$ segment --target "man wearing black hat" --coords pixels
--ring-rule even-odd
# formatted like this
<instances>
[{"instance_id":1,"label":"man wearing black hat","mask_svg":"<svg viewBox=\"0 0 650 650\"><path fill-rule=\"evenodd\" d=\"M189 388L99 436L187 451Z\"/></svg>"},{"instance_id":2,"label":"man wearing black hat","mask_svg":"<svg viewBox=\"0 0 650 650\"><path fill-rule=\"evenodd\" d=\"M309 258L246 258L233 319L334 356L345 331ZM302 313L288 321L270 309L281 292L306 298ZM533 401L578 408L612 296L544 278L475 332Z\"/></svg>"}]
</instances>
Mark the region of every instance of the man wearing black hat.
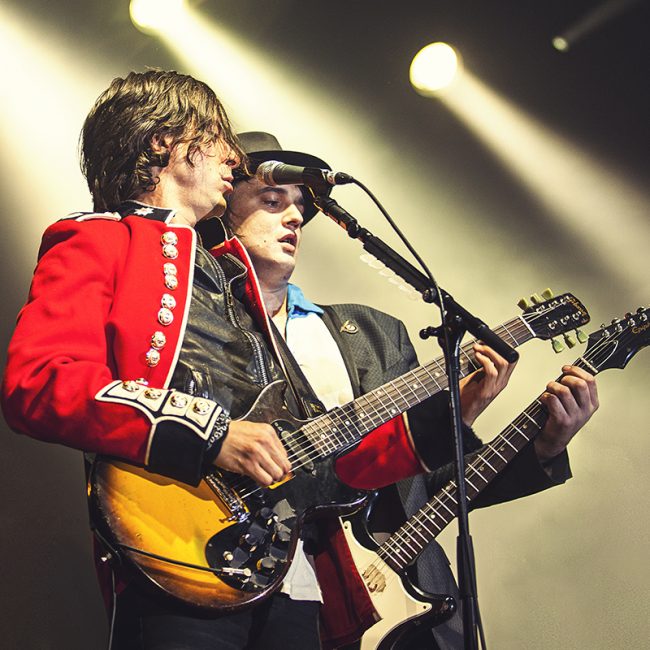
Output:
<instances>
[{"instance_id":1,"label":"man wearing black hat","mask_svg":"<svg viewBox=\"0 0 650 650\"><path fill-rule=\"evenodd\" d=\"M309 192L304 186L270 185L258 178L236 174L234 186L223 221L229 234L234 234L245 246L259 278L266 309L299 366L293 378L303 402L308 403L315 393L327 410L343 404L397 377L416 365L415 354L402 324L394 318L369 307L354 304L318 306L309 301L298 287L288 282L295 268L303 227L317 214ZM493 488L485 491L477 505L482 506L529 494L564 482L570 475L564 446L591 414L593 406L578 404L566 387L551 384L548 402L551 418L537 448L531 447L516 460ZM505 385L513 368L488 347L478 344L474 350L484 369L462 381L463 421L469 426ZM276 161L297 166L330 169L327 163L311 155L283 150L274 136L259 131L238 135L252 172L264 161ZM426 498L425 480L417 477L401 484L399 492L392 486L384 488L374 509L376 520L372 523L378 533L393 530L404 520L404 508L412 514L415 508L411 495L419 493L422 501ZM419 582L430 593L458 593L444 551L436 543L420 560ZM403 416L416 436L423 430L448 436L447 397L441 394ZM419 639L410 638L404 648L431 648L436 641L443 650L462 647L459 616L434 631L435 641L423 634ZM371 487L364 479L363 469L351 454L340 459L337 465L339 476L351 484L366 488ZM340 623L340 611L337 621L324 616L322 634L329 643L339 644L354 637L353 633ZM569 383L578 395L593 379L578 369L573 369ZM429 475L428 488L432 493L449 478L448 467ZM550 393L562 394L570 420L559 425L556 404ZM467 426L466 438L470 447L475 450L481 443ZM293 598L301 598L292 591L289 579L282 589ZM544 448L545 443L551 445L551 452Z\"/></svg>"}]
</instances>

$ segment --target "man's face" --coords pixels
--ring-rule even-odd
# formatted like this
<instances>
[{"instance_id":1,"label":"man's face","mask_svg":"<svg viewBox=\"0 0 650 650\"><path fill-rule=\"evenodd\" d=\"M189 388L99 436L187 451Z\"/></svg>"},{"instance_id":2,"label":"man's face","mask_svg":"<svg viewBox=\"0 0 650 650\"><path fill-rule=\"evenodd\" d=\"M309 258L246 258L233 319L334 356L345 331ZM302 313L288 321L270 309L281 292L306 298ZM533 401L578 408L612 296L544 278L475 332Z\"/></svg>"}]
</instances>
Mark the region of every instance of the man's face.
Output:
<instances>
[{"instance_id":1,"label":"man's face","mask_svg":"<svg viewBox=\"0 0 650 650\"><path fill-rule=\"evenodd\" d=\"M251 258L258 275L263 282L276 281L288 281L295 267L297 253L301 240L304 205L303 196L298 186L269 186L256 179L251 179L237 184L229 202L228 221L234 233L242 242Z\"/></svg>"},{"instance_id":2,"label":"man's face","mask_svg":"<svg viewBox=\"0 0 650 650\"><path fill-rule=\"evenodd\" d=\"M172 206L178 206L183 208L182 216L192 225L205 218L222 216L226 207L225 196L232 191L233 169L238 162L230 148L220 140L204 146L192 156L192 166L187 159L187 144L181 143L174 147L171 152L168 165L161 170L160 178L166 194L173 200Z\"/></svg>"}]
</instances>

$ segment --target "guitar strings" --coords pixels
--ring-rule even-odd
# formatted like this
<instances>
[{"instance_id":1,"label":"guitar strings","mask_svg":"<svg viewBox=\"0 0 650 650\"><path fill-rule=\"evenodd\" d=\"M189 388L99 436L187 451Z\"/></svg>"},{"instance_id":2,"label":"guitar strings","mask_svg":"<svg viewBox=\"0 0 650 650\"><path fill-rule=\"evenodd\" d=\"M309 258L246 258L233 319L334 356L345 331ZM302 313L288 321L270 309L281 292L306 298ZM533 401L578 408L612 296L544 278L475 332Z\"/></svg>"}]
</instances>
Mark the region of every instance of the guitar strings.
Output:
<instances>
[{"instance_id":1,"label":"guitar strings","mask_svg":"<svg viewBox=\"0 0 650 650\"><path fill-rule=\"evenodd\" d=\"M395 402L395 398L402 398L404 397L398 387L398 382L406 386L406 381L403 376L384 386L365 395L368 406L372 407L380 420L379 424L373 421L368 430L372 430L382 423L384 414L374 407L372 400L375 395L375 391L379 394L382 392L392 401L396 409L393 415L397 415L407 409L411 405L406 403L405 407L399 405ZM422 374L424 372L428 373L432 365L437 365L438 370L434 373L434 377L430 377L436 385L436 392L443 389L446 385L446 378L444 368L438 359L433 361L413 371L415 377L418 371ZM328 414L339 419L338 424L342 429L343 434L355 433L355 430L350 428L350 423L341 419L344 415L340 409L339 411L332 409ZM474 370L478 367L475 363L475 360L470 353L473 342L470 342L461 349L470 370ZM340 430L335 427L332 429L336 435L330 436L330 440L325 440L326 443L335 437L335 441L330 449L324 450L328 453L341 449L341 437L338 435ZM306 451L309 447L314 446L314 440L308 440L305 446L293 446L297 451L297 457L304 455ZM431 395L426 389L426 384L417 386L416 388L424 389L427 393L418 395L412 388L407 386L419 401ZM313 429L319 430L319 423L313 421L308 423L295 433L299 433ZM517 328L519 334L523 333L528 333L528 330L521 321L521 317L513 321ZM514 335L508 330L505 324L500 327L512 337L515 342L518 342ZM359 437L354 435L350 441L343 440L347 444L354 444ZM537 314L529 320L533 321L546 314ZM367 413L362 412L353 414L359 417L366 417ZM358 398L353 404L359 403L363 398ZM445 382L436 381L442 377L444 377ZM382 405L381 396L378 401ZM309 457L308 462L313 459ZM345 410L345 407L338 408ZM420 380L420 384L425 383Z\"/></svg>"},{"instance_id":2,"label":"guitar strings","mask_svg":"<svg viewBox=\"0 0 650 650\"><path fill-rule=\"evenodd\" d=\"M435 537L455 518L457 505L456 481L452 480L444 487L390 537L376 551L380 559L378 566L391 566L387 561L393 558L395 565L399 561L402 568L414 560ZM500 434L491 441L468 463L464 479L467 485L468 501L474 498L503 468L495 470L489 460L498 465L497 456L507 464L520 450L511 442L517 434L523 436L528 443L543 427L543 423L538 422L537 418L548 413L538 398ZM614 339L609 337L602 337L595 346L576 361L574 365L600 372L599 365L608 358L609 354L598 360L599 355L607 350ZM492 447L499 445L505 441L515 452L508 460ZM494 473L491 479L486 479L480 471L476 469L477 460L486 463ZM533 421L538 430L529 438L520 430L528 425L527 419ZM484 481L484 485L476 487L467 476L472 471ZM416 533L425 540L423 544L408 533ZM437 502L452 516L439 513ZM427 527L427 522L437 528L436 532ZM442 526L433 520L437 517L443 522ZM626 331L624 327L618 335L622 336ZM429 533L430 538L423 533ZM415 550L411 544L416 545Z\"/></svg>"},{"instance_id":3,"label":"guitar strings","mask_svg":"<svg viewBox=\"0 0 650 650\"><path fill-rule=\"evenodd\" d=\"M384 417L386 406L381 397L382 392L394 406L392 418L408 409L410 405L396 384L402 383L414 394L418 402L446 388L446 375L442 364L445 360L441 357L419 367L372 391L345 406L335 408L287 435L285 439L289 445L288 459L292 465L292 470L298 470L324 455L317 447L329 444L331 448L325 450L327 455L335 451L343 451L357 442L360 438L350 419L350 415L343 412L364 401L373 413L370 418L377 416L380 423L372 422L370 426L366 426L367 433L386 421ZM534 324L537 320L547 318L547 313L553 311L558 307L547 307L528 315L524 314L495 328L502 339L504 333L509 335L518 345L520 340L514 335L534 337L529 324ZM248 490L240 495L243 500L264 489L253 482L251 478L240 475L241 479L233 479L231 487L236 490ZM471 350L475 341L471 341L460 348L468 368L463 368L462 377L478 368ZM352 413L352 419L367 418L369 414L363 409ZM415 387L406 385L406 376L411 376L418 381ZM417 373L429 375L425 381L417 377ZM434 383L437 389L430 393L427 387ZM313 433L320 433L320 440L313 440ZM395 400L405 400L406 406L402 407ZM435 365L437 369L431 377L430 368ZM297 439L304 433L306 442ZM383 411L377 408L376 403L384 407ZM317 453L312 457L312 449ZM416 393L418 389L425 392ZM331 422L323 424L327 419Z\"/></svg>"},{"instance_id":4,"label":"guitar strings","mask_svg":"<svg viewBox=\"0 0 650 650\"><path fill-rule=\"evenodd\" d=\"M368 403L378 394L380 405L385 406L380 399L382 391L393 403L397 410L390 415L397 415L407 409L411 405L405 400L405 405L400 405L396 403L395 399L404 399L404 396L399 389L399 383L406 387L415 395L418 402L432 394L427 391L427 385L431 385L429 381L424 382L420 380L419 384L414 387L423 389L428 393L418 395L412 387L407 385L405 376L398 378L385 386L370 392L366 395ZM435 360L413 371L413 375L417 380L417 372L430 374L429 370L435 364L438 368L433 377L429 377L436 386L436 392L446 387L446 375L444 369L439 360ZM473 356L469 353L474 342L464 345L461 351L465 357L470 371L478 367ZM513 321L518 328L518 335L522 332L529 333L530 328L526 328L521 317ZM329 453L337 450L341 450L341 439L337 435L334 446L330 449L325 450ZM501 328L512 337L515 343L519 343L518 339L509 331L507 325L503 324ZM546 316L543 309L529 319L533 321L538 318ZM344 421L343 433L350 433L349 423ZM302 428L305 429L313 427L318 428L318 422L313 422ZM379 414L380 424L382 423L384 414L375 408L375 413ZM367 430L375 429L378 424L374 422ZM351 442L353 444L358 440L358 436L353 436ZM368 415L362 412L354 415L365 417ZM363 398L360 398L352 404L358 403ZM373 403L367 404L374 408ZM313 444L313 441L308 441L308 444ZM299 449L299 451L304 453L304 449ZM341 413L339 410L338 414L340 417ZM355 433L354 428L351 433ZM336 429L334 433L339 433ZM332 410L330 413L335 414Z\"/></svg>"},{"instance_id":5,"label":"guitar strings","mask_svg":"<svg viewBox=\"0 0 650 650\"><path fill-rule=\"evenodd\" d=\"M398 382L406 384L405 376L412 376L417 379L417 373L430 375L425 380L419 379L417 387L426 392L419 395L411 388L417 400L421 401L432 394L426 389L430 379L436 386L435 393L446 387L446 375L440 358L426 364L359 398L350 404L333 409L316 420L307 423L294 432L286 436L287 442L292 445L288 457L295 471L303 467L324 454L316 448L316 456L312 457L311 452L319 442L306 436L306 442L296 444L296 440L303 432L307 434L320 433L320 445L328 444L332 447L326 450L326 455L334 451L343 451L358 441L359 436L349 420L349 414L345 413L346 408L364 401L379 419L378 423L373 420L370 426L366 426L366 434L387 420L384 418L386 406L381 397L382 393L390 400L395 408L392 417L406 410L410 404L401 407L395 402L395 398L404 398L397 386ZM546 311L554 311L557 307L541 309L533 314L520 316L496 328L508 333L517 344L518 340L508 328L508 324L520 337L524 334L532 338L531 329L525 322L533 323L540 318L546 318ZM249 478L239 475L241 479L233 479L232 489L249 491L240 497L245 498L264 489L259 486ZM471 351L474 340L462 347L469 369L477 369ZM355 420L360 416L365 418L369 415L363 411L352 414ZM429 369L435 365L438 369L431 378ZM384 411L377 409L375 403L384 407ZM442 377L443 382L436 381ZM323 432L327 426L328 433ZM344 436L352 436L348 440Z\"/></svg>"},{"instance_id":6,"label":"guitar strings","mask_svg":"<svg viewBox=\"0 0 650 650\"><path fill-rule=\"evenodd\" d=\"M411 404L399 388L399 383L415 396L418 403L445 387L445 382L440 381L441 376L447 379L438 360L434 360L359 398L350 404L335 408L316 420L308 422L297 430L286 436L285 441L290 444L288 457L294 469L299 469L317 458L326 456L335 451L341 451L355 443L364 435L390 419L385 417L387 408L391 408L391 418L405 411ZM474 362L465 349L466 362L470 370L477 369ZM409 385L406 380L406 376L413 377L416 381L414 385ZM304 433L305 442L300 442L297 437ZM434 364L438 369L432 373L430 369ZM358 425L359 418L364 419L363 426ZM427 388L435 384L433 392ZM263 489L257 486L252 489L256 491ZM311 450L317 452L314 457ZM241 497L250 496L250 492ZM363 433L359 436L360 428ZM401 405L397 400L403 401Z\"/></svg>"},{"instance_id":7,"label":"guitar strings","mask_svg":"<svg viewBox=\"0 0 650 650\"><path fill-rule=\"evenodd\" d=\"M414 515L383 544L377 552L383 560L393 560L393 565L398 565L398 569L402 569L416 558L424 549L456 516L458 504L455 480L451 480ZM467 464L465 478L468 502L475 497L500 471L492 465L497 457L506 464L533 438L536 432L529 436L521 430L528 425L525 418L532 419L538 432L540 423L534 418L544 412L541 403L536 400L500 434L474 454L472 459ZM490 479L486 479L482 471L477 469L477 465L487 465L494 473ZM508 445L507 457L493 448L504 442ZM477 487L472 483L473 473L485 483ZM520 441L513 443L516 436L524 437L524 444Z\"/></svg>"},{"instance_id":8,"label":"guitar strings","mask_svg":"<svg viewBox=\"0 0 650 650\"><path fill-rule=\"evenodd\" d=\"M418 402L431 395L426 386L431 383L429 379L436 384L436 392L445 387L445 382L439 381L442 376L446 380L443 368L437 360L412 371L417 380L417 374L430 373L429 368L435 364L438 368L433 377L429 377L426 381L420 380L416 386L408 386L405 377L396 378L389 386L378 389L376 394L370 393L365 395L365 402L379 417L379 423L373 421L367 430L372 430L384 421L383 413L373 406L378 401L382 406L381 393L388 397L396 408L392 415L396 415L405 410L410 405L407 401L405 405L398 405L395 399L405 399L399 388L399 384L406 386L409 391L414 394ZM345 415L341 410L337 411L329 411L329 416L338 417L338 424L343 434L350 433L350 422L340 419ZM473 343L471 343L463 349L470 371L477 368L473 358L467 353ZM311 422L301 429L309 433L311 428L318 430L320 422ZM341 448L341 437L336 435L336 444L326 452L330 452ZM353 413L356 418L360 416L366 418L369 414L362 411ZM344 441L350 443L356 442L358 436L353 436L351 441ZM417 394L415 389L424 389L425 393ZM298 453L304 453L304 448L298 447ZM364 400L360 398L355 401L355 405ZM338 434L340 430L333 427L334 433ZM308 440L307 445L313 445L313 440ZM375 399L378 394L379 400ZM335 436L330 436L330 440Z\"/></svg>"}]
</instances>

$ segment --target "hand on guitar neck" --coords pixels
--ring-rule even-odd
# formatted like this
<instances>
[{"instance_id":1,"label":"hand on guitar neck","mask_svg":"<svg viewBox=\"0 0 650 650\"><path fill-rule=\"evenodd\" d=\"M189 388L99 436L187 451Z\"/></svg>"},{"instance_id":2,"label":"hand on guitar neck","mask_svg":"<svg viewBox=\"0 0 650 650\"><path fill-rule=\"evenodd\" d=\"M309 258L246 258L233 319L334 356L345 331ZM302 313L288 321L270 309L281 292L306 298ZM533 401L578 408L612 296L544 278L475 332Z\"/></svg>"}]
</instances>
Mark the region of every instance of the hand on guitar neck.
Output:
<instances>
[{"instance_id":1,"label":"hand on guitar neck","mask_svg":"<svg viewBox=\"0 0 650 650\"><path fill-rule=\"evenodd\" d=\"M477 418L506 386L515 367L516 363L509 364L505 359L491 348L477 341L473 346L473 350L476 361L481 365L479 369L460 381L460 393L462 417L464 423L471 427Z\"/></svg>"},{"instance_id":2,"label":"hand on guitar neck","mask_svg":"<svg viewBox=\"0 0 650 650\"><path fill-rule=\"evenodd\" d=\"M563 366L563 375L559 380L550 382L540 398L548 412L549 417L546 424L534 442L536 453L542 463L549 461L556 457L563 452L573 437L584 425L598 408L599 404L596 381L594 376L581 368L574 366Z\"/></svg>"}]
</instances>

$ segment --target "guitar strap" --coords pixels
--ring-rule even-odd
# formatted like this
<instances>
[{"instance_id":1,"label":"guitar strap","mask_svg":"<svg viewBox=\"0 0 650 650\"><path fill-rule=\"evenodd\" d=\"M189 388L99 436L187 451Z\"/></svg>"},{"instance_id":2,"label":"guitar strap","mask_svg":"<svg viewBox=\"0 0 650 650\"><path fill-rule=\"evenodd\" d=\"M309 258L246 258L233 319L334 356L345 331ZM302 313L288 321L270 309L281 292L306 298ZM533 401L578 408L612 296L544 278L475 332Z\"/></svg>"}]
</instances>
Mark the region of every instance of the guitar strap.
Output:
<instances>
[{"instance_id":1,"label":"guitar strap","mask_svg":"<svg viewBox=\"0 0 650 650\"><path fill-rule=\"evenodd\" d=\"M273 335L284 367L289 389L285 395L287 406L296 416L308 419L324 414L326 410L299 366L296 360L274 322L269 319ZM317 522L307 522L302 524L301 535L304 545L305 552L314 556L319 549L321 537Z\"/></svg>"},{"instance_id":2,"label":"guitar strap","mask_svg":"<svg viewBox=\"0 0 650 650\"><path fill-rule=\"evenodd\" d=\"M289 406L296 416L308 419L324 414L326 410L307 379L274 322L269 318L271 327L286 373L289 390L286 395Z\"/></svg>"}]
</instances>

